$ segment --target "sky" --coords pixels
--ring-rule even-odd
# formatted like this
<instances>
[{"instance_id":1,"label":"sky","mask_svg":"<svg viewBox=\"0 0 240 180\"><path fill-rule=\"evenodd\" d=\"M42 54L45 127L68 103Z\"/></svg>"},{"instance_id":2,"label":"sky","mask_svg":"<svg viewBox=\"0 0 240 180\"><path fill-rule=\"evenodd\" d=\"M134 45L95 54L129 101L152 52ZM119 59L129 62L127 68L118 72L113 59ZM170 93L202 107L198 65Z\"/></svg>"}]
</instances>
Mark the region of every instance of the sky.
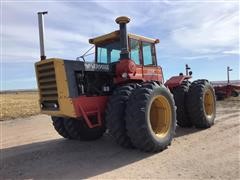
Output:
<instances>
[{"instance_id":1,"label":"sky","mask_svg":"<svg viewBox=\"0 0 240 180\"><path fill-rule=\"evenodd\" d=\"M24 89L30 89L37 88L34 67L34 63L39 61L39 44L37 14L38 11L48 11L48 15L45 16L45 44L46 54L48 58L53 57L74 60L92 46L88 44L88 39L103 34L118 30L118 26L115 22L116 17L123 15L130 17L131 21L128 25L128 32L154 38L160 39L160 43L156 45L157 53L158 63L163 69L165 81L172 76L185 71L185 64L188 64L193 72L193 79L208 79L211 81L222 80L226 80L226 70L229 65L233 70L230 74L231 79L239 80L240 61L239 32L240 19L239 12L239 1L219 1L215 0L207 1L202 0L174 1L78 1L50 1L46 0L42 1L31 1L27 0L23 1L17 1L1 0L1 29L0 33L1 37L1 90Z\"/></svg>"}]
</instances>

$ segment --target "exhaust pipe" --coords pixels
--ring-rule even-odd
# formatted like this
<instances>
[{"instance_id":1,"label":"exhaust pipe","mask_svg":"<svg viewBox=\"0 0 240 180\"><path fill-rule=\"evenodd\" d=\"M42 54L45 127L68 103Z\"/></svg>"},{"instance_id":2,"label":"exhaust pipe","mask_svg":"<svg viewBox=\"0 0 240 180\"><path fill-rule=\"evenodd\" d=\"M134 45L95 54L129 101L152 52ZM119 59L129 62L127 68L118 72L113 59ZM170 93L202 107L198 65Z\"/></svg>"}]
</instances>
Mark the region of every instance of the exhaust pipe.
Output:
<instances>
[{"instance_id":1,"label":"exhaust pipe","mask_svg":"<svg viewBox=\"0 0 240 180\"><path fill-rule=\"evenodd\" d=\"M129 53L128 44L128 40L127 29L126 24L130 22L130 18L129 18L125 16L121 16L119 17L115 20L118 25L119 23L120 31L120 41L121 47L120 60L125 59L129 59Z\"/></svg>"},{"instance_id":2,"label":"exhaust pipe","mask_svg":"<svg viewBox=\"0 0 240 180\"><path fill-rule=\"evenodd\" d=\"M45 60L46 58L44 44L44 20L43 15L47 14L49 12L45 11L43 12L38 12L38 20L39 32L40 48L40 56L41 60Z\"/></svg>"}]
</instances>

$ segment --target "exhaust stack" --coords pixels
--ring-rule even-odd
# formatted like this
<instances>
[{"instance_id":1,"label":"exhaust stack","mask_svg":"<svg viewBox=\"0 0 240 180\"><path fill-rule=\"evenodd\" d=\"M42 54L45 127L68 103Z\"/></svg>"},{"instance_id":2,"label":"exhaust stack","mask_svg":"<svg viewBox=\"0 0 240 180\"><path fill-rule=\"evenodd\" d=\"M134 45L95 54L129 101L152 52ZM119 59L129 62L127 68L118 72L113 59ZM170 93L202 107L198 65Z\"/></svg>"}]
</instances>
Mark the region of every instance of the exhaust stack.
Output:
<instances>
[{"instance_id":1,"label":"exhaust stack","mask_svg":"<svg viewBox=\"0 0 240 180\"><path fill-rule=\"evenodd\" d=\"M38 20L39 32L40 48L40 56L41 60L45 60L46 58L44 44L44 20L43 15L47 14L49 12L45 11L43 12L38 12Z\"/></svg>"},{"instance_id":2,"label":"exhaust stack","mask_svg":"<svg viewBox=\"0 0 240 180\"><path fill-rule=\"evenodd\" d=\"M119 17L115 20L118 25L119 23L120 31L120 41L121 47L120 60L125 59L129 59L128 41L127 29L126 24L130 22L130 18L129 18L125 16L121 16Z\"/></svg>"}]
</instances>

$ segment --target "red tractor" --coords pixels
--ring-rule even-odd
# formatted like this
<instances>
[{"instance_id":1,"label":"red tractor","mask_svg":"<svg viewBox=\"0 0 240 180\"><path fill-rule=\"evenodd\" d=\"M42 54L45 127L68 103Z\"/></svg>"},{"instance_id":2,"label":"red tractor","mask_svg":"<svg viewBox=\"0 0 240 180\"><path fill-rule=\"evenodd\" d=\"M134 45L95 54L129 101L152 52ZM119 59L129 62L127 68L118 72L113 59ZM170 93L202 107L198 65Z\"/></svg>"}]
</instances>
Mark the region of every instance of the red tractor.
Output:
<instances>
[{"instance_id":1,"label":"red tractor","mask_svg":"<svg viewBox=\"0 0 240 180\"><path fill-rule=\"evenodd\" d=\"M157 65L157 61L155 45L160 42L158 39L154 39L127 33L126 24L130 22L129 18L124 16L116 18L116 23L120 24L120 29L105 35L88 40L95 48L95 58L94 62L86 62L83 56L83 61L75 60L65 60L57 58L52 58L46 59L44 52L43 39L43 16L46 12L38 12L39 20L41 56L41 60L35 64L40 98L41 112L52 116L53 124L57 132L65 138L83 140L94 140L100 138L107 128L109 133L116 141L120 145L124 147L135 147L141 150L149 152L157 152L166 148L171 142L175 134L176 124L182 127L189 127L194 126L198 128L208 128L213 125L216 113L215 94L212 85L206 80L202 79L190 83L191 74L188 76L188 67L186 76L182 74L171 78L164 84L162 68Z\"/></svg>"}]
</instances>

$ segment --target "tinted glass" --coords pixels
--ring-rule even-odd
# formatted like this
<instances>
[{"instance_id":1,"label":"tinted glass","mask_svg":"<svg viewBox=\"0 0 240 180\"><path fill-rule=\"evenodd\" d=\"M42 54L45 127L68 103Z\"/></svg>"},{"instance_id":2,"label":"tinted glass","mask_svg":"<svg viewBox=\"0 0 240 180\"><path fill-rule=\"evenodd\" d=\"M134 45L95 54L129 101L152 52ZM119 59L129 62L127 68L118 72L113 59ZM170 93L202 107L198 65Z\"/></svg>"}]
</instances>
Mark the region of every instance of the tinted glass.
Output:
<instances>
[{"instance_id":1,"label":"tinted glass","mask_svg":"<svg viewBox=\"0 0 240 180\"><path fill-rule=\"evenodd\" d=\"M104 45L99 45L97 48L97 62L102 63L109 63L114 62L119 60L120 56L120 42L118 41L114 41L116 42L112 42Z\"/></svg>"},{"instance_id":2,"label":"tinted glass","mask_svg":"<svg viewBox=\"0 0 240 180\"><path fill-rule=\"evenodd\" d=\"M134 61L135 63L139 65L140 63L139 51L140 51L139 41L138 40L130 39L130 59Z\"/></svg>"}]
</instances>

